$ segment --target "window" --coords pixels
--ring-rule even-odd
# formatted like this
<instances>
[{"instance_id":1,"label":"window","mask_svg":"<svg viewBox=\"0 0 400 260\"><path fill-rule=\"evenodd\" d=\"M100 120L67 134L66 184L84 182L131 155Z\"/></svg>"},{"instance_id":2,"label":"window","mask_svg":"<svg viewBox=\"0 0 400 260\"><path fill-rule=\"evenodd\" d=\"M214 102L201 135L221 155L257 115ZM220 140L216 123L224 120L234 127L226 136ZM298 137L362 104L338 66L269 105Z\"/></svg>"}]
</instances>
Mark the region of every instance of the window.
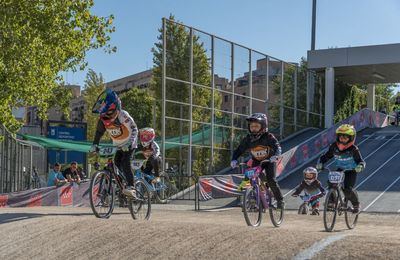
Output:
<instances>
[{"instance_id":1,"label":"window","mask_svg":"<svg viewBox=\"0 0 400 260\"><path fill-rule=\"evenodd\" d=\"M244 107L243 105L242 110L242 114L247 114L247 111L245 110L247 110L245 105Z\"/></svg>"},{"instance_id":2,"label":"window","mask_svg":"<svg viewBox=\"0 0 400 260\"><path fill-rule=\"evenodd\" d=\"M224 97L224 102L228 102L229 101L229 97L230 96L226 95Z\"/></svg>"},{"instance_id":3,"label":"window","mask_svg":"<svg viewBox=\"0 0 400 260\"><path fill-rule=\"evenodd\" d=\"M247 96L246 95L245 91L244 93L242 93L243 96ZM245 97L242 97L242 99L245 99Z\"/></svg>"}]
</instances>

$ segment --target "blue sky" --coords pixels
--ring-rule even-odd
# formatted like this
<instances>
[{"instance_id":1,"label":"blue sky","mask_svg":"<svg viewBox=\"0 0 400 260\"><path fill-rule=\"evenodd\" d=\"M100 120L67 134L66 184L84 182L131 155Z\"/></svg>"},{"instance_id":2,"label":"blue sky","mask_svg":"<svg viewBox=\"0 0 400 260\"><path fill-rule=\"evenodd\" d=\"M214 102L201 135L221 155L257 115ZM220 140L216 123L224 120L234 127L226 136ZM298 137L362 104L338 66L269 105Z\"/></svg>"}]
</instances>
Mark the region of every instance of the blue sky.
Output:
<instances>
[{"instance_id":1,"label":"blue sky","mask_svg":"<svg viewBox=\"0 0 400 260\"><path fill-rule=\"evenodd\" d=\"M88 66L104 76L105 80L109 81L133 74L152 67L152 55L150 51L157 39L162 17L168 17L170 13L174 14L176 19L186 24L241 44L264 53L287 61L296 62L310 50L311 20L311 10L312 0L251 0L247 1L233 0L153 0L140 1L136 0L127 1L117 0L95 0L94 13L103 16L114 14L115 18L114 23L116 30L112 35L111 43L118 48L117 53L107 54L101 50L90 51L87 56ZM395 43L400 43L400 1L394 0L338 0L334 1L326 0L317 0L317 16L316 49L323 49L331 47L340 47ZM87 70L74 73L70 72L62 73L68 83L83 85Z\"/></svg>"}]
</instances>

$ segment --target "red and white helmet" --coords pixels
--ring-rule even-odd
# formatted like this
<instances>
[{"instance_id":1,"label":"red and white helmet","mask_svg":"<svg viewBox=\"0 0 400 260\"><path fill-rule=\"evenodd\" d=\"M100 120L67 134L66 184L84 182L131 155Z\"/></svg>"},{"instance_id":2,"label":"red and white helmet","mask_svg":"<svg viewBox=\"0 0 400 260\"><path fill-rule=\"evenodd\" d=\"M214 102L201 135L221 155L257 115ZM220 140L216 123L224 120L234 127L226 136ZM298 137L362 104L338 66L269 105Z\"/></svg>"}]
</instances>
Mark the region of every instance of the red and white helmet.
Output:
<instances>
[{"instance_id":1,"label":"red and white helmet","mask_svg":"<svg viewBox=\"0 0 400 260\"><path fill-rule=\"evenodd\" d=\"M147 147L155 138L155 132L153 128L144 128L139 130L139 138L141 143L143 147Z\"/></svg>"}]
</instances>

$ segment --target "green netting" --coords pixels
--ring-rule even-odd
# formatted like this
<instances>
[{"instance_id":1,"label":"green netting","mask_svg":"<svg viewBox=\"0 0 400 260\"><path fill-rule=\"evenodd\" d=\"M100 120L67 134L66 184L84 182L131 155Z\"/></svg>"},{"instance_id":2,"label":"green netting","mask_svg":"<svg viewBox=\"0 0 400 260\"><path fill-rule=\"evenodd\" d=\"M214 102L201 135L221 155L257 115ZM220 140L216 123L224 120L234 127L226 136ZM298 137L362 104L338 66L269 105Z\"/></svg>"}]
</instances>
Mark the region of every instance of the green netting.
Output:
<instances>
[{"instance_id":1,"label":"green netting","mask_svg":"<svg viewBox=\"0 0 400 260\"><path fill-rule=\"evenodd\" d=\"M22 134L18 136L24 140L36 143L43 147L47 149L53 149L73 151L82 152L88 152L93 142L85 141L79 141L63 140L47 138L42 136L37 136ZM206 125L203 129L193 132L192 137L192 144L195 144L209 146L211 145L210 135L211 137L211 127ZM188 134L183 136L179 136L173 137L166 139L166 149L172 149L178 147L183 144L189 144L189 138ZM222 131L218 130L214 132L215 139L214 140L215 144L220 144L223 140L223 135ZM99 145L102 147L109 147L113 145L110 143L103 143ZM161 139L159 138L155 141L161 145Z\"/></svg>"}]
</instances>

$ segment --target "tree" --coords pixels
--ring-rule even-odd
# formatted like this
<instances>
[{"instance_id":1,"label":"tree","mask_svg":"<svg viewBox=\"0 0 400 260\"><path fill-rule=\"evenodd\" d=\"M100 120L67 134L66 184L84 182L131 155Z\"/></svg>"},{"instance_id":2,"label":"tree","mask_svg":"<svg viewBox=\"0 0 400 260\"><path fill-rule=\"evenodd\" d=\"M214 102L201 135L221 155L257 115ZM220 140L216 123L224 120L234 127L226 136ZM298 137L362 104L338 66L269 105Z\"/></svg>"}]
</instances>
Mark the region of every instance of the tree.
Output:
<instances>
[{"instance_id":1,"label":"tree","mask_svg":"<svg viewBox=\"0 0 400 260\"><path fill-rule=\"evenodd\" d=\"M112 24L113 16L102 17L91 14L91 9L94 4L93 0L58 1L54 0L44 0L36 1L22 0L18 1L4 0L0 2L0 87L1 91L0 100L0 122L13 132L17 131L20 125L13 116L11 111L13 107L38 106L39 115L42 119L46 119L46 112L50 105L55 90L62 79L60 72L64 71L82 69L87 65L85 58L86 52L91 49L102 48L109 52L116 51L108 43L111 34L114 30Z\"/></svg>"},{"instance_id":2,"label":"tree","mask_svg":"<svg viewBox=\"0 0 400 260\"><path fill-rule=\"evenodd\" d=\"M102 74L98 74L90 68L86 76L84 89L82 95L84 99L86 107L85 111L84 118L87 124L87 139L93 141L96 130L97 123L100 115L92 113L92 108L93 104L97 101L98 96L105 90L105 86L104 81Z\"/></svg>"},{"instance_id":3,"label":"tree","mask_svg":"<svg viewBox=\"0 0 400 260\"><path fill-rule=\"evenodd\" d=\"M334 118L335 123L339 122L347 118L362 109L367 106L367 86L354 85L350 85L340 81L336 80L335 85L335 100L336 110ZM378 84L375 86L376 104L376 110L381 111L384 107L387 112L389 112L392 106L391 98L393 97L394 91L394 86L390 84Z\"/></svg>"},{"instance_id":4,"label":"tree","mask_svg":"<svg viewBox=\"0 0 400 260\"><path fill-rule=\"evenodd\" d=\"M57 108L62 112L65 118L69 119L70 106L70 101L72 97L72 93L71 89L68 89L64 84L60 84L60 85L55 87L52 91L53 91L52 95L52 99L49 100L48 107L52 107Z\"/></svg>"},{"instance_id":5,"label":"tree","mask_svg":"<svg viewBox=\"0 0 400 260\"><path fill-rule=\"evenodd\" d=\"M190 49L191 41L189 32L181 25L171 22L167 22L166 29L166 76L185 81L189 81L190 63ZM166 115L170 117L189 119L189 106L181 103L189 103L190 88L188 84L171 80L167 80L166 89L166 98L180 103L167 102ZM200 122L211 122L211 112L206 108L211 108L212 97L213 98L215 107L219 107L222 101L221 97L217 94L213 97L210 89L202 87L196 85L193 89L193 103L197 106L193 106L192 115L193 120ZM211 86L211 77L210 66L204 45L197 35L193 35L193 82L200 85ZM161 107L162 93L161 92L163 39L162 28L159 29L160 34L154 48L152 48L154 65L153 72L153 80L151 88L155 95L156 99L161 101L157 103L157 110L161 112ZM194 160L192 170L197 175L202 175L210 165L211 153L209 148L204 147L193 149L193 156ZM189 133L189 123L182 121L167 120L166 127L166 137L181 137ZM170 158L176 158L181 167L186 158L186 148L180 147L180 148L168 151L168 155L163 155ZM205 130L204 124L198 123L193 123L193 132ZM158 118L155 128L160 134L161 128L161 118ZM213 157L214 163L218 161L218 156ZM174 16L171 15L169 19L174 21Z\"/></svg>"},{"instance_id":6,"label":"tree","mask_svg":"<svg viewBox=\"0 0 400 260\"><path fill-rule=\"evenodd\" d=\"M132 117L136 123L139 128L149 127L153 125L153 111L154 99L147 90L141 90L137 88L132 88L127 92L121 95L122 108L128 112Z\"/></svg>"}]
</instances>

